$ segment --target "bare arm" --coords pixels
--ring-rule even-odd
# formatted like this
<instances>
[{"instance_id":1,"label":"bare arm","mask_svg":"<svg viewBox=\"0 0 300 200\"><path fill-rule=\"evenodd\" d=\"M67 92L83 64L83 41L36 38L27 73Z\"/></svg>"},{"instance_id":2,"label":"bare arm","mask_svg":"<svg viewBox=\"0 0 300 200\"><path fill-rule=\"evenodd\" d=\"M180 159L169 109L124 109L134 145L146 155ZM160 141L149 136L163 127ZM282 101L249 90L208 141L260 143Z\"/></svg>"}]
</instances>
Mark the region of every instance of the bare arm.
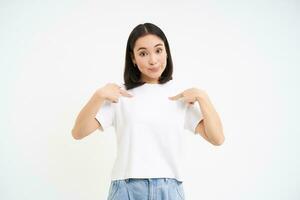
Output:
<instances>
[{"instance_id":1,"label":"bare arm","mask_svg":"<svg viewBox=\"0 0 300 200\"><path fill-rule=\"evenodd\" d=\"M86 105L84 106L78 115L76 119L75 124L72 130L72 135L74 139L81 139L87 136L99 128L103 131L103 128L102 128L100 123L95 119L95 117L98 111L104 102L106 100L102 97L96 92L93 95Z\"/></svg>"},{"instance_id":2,"label":"bare arm","mask_svg":"<svg viewBox=\"0 0 300 200\"><path fill-rule=\"evenodd\" d=\"M196 102L199 104L201 111L203 115L203 119L199 122L195 130L195 133L199 133L203 138L209 142L214 145L222 145L225 139L223 132L222 124L219 116L210 100L208 96L204 91L197 88L190 88L178 94L169 98L172 100L177 100L182 98L186 103L188 103L192 104Z\"/></svg>"},{"instance_id":3,"label":"bare arm","mask_svg":"<svg viewBox=\"0 0 300 200\"><path fill-rule=\"evenodd\" d=\"M203 119L198 125L196 128L196 133L200 133L201 136L212 144L218 146L223 144L225 139L223 132L222 124L219 116L210 100L207 95L207 94L202 92L196 99L199 104L200 107L203 114Z\"/></svg>"},{"instance_id":4,"label":"bare arm","mask_svg":"<svg viewBox=\"0 0 300 200\"><path fill-rule=\"evenodd\" d=\"M124 90L119 86L113 83L108 83L110 84L107 84L103 87L97 90L88 102L82 109L77 117L75 124L72 130L72 135L74 139L81 139L87 136L99 128L103 131L103 128L99 122L95 118L105 100L107 100L114 103L117 103L120 96L128 97L132 97L132 95L125 90ZM101 110L100 113L101 115Z\"/></svg>"},{"instance_id":5,"label":"bare arm","mask_svg":"<svg viewBox=\"0 0 300 200\"><path fill-rule=\"evenodd\" d=\"M204 124L204 120L201 120L198 124L195 131L196 134L200 134L205 140L211 143L211 142L207 136L205 130Z\"/></svg>"}]
</instances>

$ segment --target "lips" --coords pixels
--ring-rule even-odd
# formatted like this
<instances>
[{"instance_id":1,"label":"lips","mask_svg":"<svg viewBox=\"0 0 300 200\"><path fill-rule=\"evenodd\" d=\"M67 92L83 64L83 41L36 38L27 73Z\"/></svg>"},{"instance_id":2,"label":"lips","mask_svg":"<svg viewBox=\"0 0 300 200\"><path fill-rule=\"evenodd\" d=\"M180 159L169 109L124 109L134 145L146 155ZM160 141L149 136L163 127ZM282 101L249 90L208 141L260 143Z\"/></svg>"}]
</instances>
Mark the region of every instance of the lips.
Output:
<instances>
[{"instance_id":1,"label":"lips","mask_svg":"<svg viewBox=\"0 0 300 200\"><path fill-rule=\"evenodd\" d=\"M159 71L159 67L155 68L149 68L148 70L152 72L156 72Z\"/></svg>"}]
</instances>

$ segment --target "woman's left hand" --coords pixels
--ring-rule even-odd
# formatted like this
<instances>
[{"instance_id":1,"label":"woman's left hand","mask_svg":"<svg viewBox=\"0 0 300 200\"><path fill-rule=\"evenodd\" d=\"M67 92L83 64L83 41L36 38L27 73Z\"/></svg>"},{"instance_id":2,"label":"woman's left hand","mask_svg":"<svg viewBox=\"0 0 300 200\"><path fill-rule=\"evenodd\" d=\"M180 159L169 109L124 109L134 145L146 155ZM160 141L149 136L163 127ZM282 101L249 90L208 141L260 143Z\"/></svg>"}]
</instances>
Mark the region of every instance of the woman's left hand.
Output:
<instances>
[{"instance_id":1,"label":"woman's left hand","mask_svg":"<svg viewBox=\"0 0 300 200\"><path fill-rule=\"evenodd\" d=\"M200 89L196 88L189 88L178 94L174 96L168 98L171 100L177 100L182 98L183 101L190 104L194 104L195 101L199 101L202 98L206 98L207 96L206 92Z\"/></svg>"}]
</instances>

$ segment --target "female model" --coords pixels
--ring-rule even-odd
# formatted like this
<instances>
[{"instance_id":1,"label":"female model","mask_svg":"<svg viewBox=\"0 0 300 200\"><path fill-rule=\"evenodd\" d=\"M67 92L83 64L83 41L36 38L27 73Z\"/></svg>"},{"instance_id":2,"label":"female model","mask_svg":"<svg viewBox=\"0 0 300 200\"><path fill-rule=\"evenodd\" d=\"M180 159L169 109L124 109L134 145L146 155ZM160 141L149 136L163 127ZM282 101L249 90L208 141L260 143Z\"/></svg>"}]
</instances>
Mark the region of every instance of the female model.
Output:
<instances>
[{"instance_id":1,"label":"female model","mask_svg":"<svg viewBox=\"0 0 300 200\"><path fill-rule=\"evenodd\" d=\"M166 36L160 28L149 22L135 27L129 36L127 44L124 77L124 84L109 83L95 91L92 97L79 113L72 131L74 139L81 139L98 129L102 131L111 126L115 128L117 143L117 155L111 175L111 182L108 196L108 200L175 200L184 199L183 178L181 171L182 143L184 128L200 135L213 145L220 145L224 142L224 138L221 121L206 93L202 90L194 87L185 89L184 83L180 83L172 79L173 65L169 46Z\"/></svg>"}]
</instances>

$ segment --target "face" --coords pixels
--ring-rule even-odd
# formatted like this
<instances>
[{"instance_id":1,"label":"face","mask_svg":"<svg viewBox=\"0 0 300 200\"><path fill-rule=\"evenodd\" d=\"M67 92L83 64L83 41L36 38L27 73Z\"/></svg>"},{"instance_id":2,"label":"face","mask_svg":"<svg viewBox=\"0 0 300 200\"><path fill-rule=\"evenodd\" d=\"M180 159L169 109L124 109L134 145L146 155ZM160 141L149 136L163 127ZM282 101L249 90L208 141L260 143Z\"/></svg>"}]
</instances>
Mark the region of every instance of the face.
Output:
<instances>
[{"instance_id":1,"label":"face","mask_svg":"<svg viewBox=\"0 0 300 200\"><path fill-rule=\"evenodd\" d=\"M133 50L134 54L132 58L133 63L137 65L138 68L141 73L141 79L143 82L152 83L158 83L159 78L163 72L166 67L167 61L167 57L166 50L164 44L164 43L158 36L150 34L139 38L136 42Z\"/></svg>"}]
</instances>

